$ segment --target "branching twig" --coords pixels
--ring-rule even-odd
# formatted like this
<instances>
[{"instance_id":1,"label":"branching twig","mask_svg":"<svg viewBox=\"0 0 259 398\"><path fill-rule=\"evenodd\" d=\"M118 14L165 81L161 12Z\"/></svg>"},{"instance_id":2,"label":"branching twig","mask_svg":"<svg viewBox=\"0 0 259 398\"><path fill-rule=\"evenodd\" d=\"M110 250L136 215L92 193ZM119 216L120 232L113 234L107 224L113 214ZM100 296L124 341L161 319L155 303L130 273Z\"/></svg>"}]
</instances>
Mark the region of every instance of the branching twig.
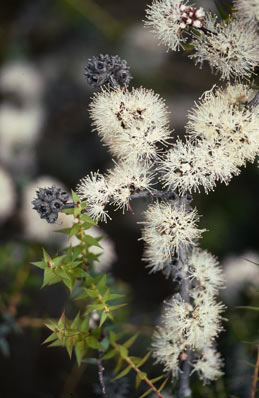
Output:
<instances>
[{"instance_id":1,"label":"branching twig","mask_svg":"<svg viewBox=\"0 0 259 398\"><path fill-rule=\"evenodd\" d=\"M178 398L184 398L191 397L192 393L190 387L190 366L191 352L192 351L188 350L183 359L183 365L182 372L179 378L179 385ZM188 277L186 267L188 256L188 249L184 247L180 247L178 253L179 258L179 262L183 271L181 284L180 291L181 296L184 301L188 303L190 302L190 297L189 293L190 289L190 281Z\"/></svg>"},{"instance_id":2,"label":"branching twig","mask_svg":"<svg viewBox=\"0 0 259 398\"><path fill-rule=\"evenodd\" d=\"M146 377L145 376L142 380L152 389L157 396L159 398L164 398L164 397L158 390L150 380ZM137 374L141 373L140 369L134 364L128 356L123 356L122 359L130 365L130 366ZM112 343L113 348L121 355L121 352L119 347L116 343Z\"/></svg>"}]
</instances>

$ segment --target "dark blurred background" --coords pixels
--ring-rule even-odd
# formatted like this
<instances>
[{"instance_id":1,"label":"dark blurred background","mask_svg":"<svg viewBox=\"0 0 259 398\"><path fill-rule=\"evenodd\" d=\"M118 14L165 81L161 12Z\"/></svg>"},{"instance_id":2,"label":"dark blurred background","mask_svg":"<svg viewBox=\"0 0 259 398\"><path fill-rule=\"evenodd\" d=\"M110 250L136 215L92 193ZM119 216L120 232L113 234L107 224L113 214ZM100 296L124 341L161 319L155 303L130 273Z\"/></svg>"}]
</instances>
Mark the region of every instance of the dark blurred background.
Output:
<instances>
[{"instance_id":1,"label":"dark blurred background","mask_svg":"<svg viewBox=\"0 0 259 398\"><path fill-rule=\"evenodd\" d=\"M78 369L63 349L50 349L40 345L48 333L41 320L48 317L57 318L67 305L67 292L59 285L40 290L42 275L29 262L39 260L42 245L53 253L66 243L53 231L57 229L39 218L30 207L37 187L51 185L56 182L70 190L75 188L80 179L92 171L104 171L112 165L111 156L102 145L96 133L92 132L87 108L93 93L84 76L84 66L89 58L100 53L117 54L128 61L133 78L132 85L152 89L166 99L171 115L171 124L175 135L183 135L188 111L203 92L219 81L205 64L201 70L183 53L166 52L166 48L157 45L157 40L142 24L145 17L146 0L131 1L121 0L9 0L1 4L0 19L0 285L1 292L0 307L0 393L3 398L20 397L33 398L72 397L76 398L98 396L97 368L89 366ZM200 225L207 230L200 245L219 257L226 270L227 288L222 295L229 308L226 317L230 320L225 325L226 330L220 338L220 348L226 364L226 376L218 382L201 390L198 382L195 390L199 397L247 397L250 392L252 368L246 362L254 362L254 346L243 344L244 340L257 341L258 329L258 313L235 309L237 305L258 305L259 270L256 265L246 262L244 257L259 263L258 244L259 185L257 164L249 165L227 186L219 185L216 190L208 195L195 195L194 202L202 216ZM158 323L162 301L174 292L175 286L160 274L150 275L141 260L143 245L138 239L140 235L139 221L146 204L133 202L135 215L114 213L112 221L100 226L108 241L109 269L113 276L129 293L128 315L132 324L151 327ZM216 12L214 1L200 0L195 4ZM128 396L136 397L133 387ZM59 222L63 226L67 222L63 218ZM218 2L226 10L225 2Z\"/></svg>"}]
</instances>

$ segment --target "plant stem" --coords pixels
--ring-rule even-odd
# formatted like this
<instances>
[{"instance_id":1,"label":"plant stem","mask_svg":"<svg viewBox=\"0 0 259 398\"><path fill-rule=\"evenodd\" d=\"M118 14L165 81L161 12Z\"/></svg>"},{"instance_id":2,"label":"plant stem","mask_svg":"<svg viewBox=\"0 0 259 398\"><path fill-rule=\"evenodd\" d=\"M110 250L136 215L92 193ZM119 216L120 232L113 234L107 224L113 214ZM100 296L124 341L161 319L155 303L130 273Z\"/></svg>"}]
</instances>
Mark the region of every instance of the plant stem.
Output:
<instances>
[{"instance_id":1,"label":"plant stem","mask_svg":"<svg viewBox=\"0 0 259 398\"><path fill-rule=\"evenodd\" d=\"M130 195L130 199L148 198L149 197L154 198L158 198L171 200L175 200L179 197L178 196L175 192L171 191L166 191L166 192L154 189L151 191L144 191L136 193L132 193L134 194Z\"/></svg>"},{"instance_id":2,"label":"plant stem","mask_svg":"<svg viewBox=\"0 0 259 398\"><path fill-rule=\"evenodd\" d=\"M150 380L146 377L142 379L142 380L146 382L146 383L154 392L158 397L159 398L164 398L164 397L157 389ZM125 360L136 373L141 373L140 369L134 364L128 356L123 356L122 359ZM121 355L120 349L116 343L112 343L113 348Z\"/></svg>"},{"instance_id":3,"label":"plant stem","mask_svg":"<svg viewBox=\"0 0 259 398\"><path fill-rule=\"evenodd\" d=\"M186 267L188 255L188 248L180 246L178 253L179 259L179 264L182 270L182 279L180 289L180 293L183 300L188 303L190 302L190 281L188 277ZM186 358L183 359L183 363L182 372L179 378L179 385L178 398L184 398L191 397L192 393L190 387L190 373L191 369L190 367L191 351L187 350L186 354Z\"/></svg>"},{"instance_id":4,"label":"plant stem","mask_svg":"<svg viewBox=\"0 0 259 398\"><path fill-rule=\"evenodd\" d=\"M99 359L97 360L98 370L98 374L100 383L102 390L102 394L105 395L106 395L106 390L104 380L103 374L104 370L104 368L102 364L102 362L100 358L101 358L101 354L99 351Z\"/></svg>"},{"instance_id":5,"label":"plant stem","mask_svg":"<svg viewBox=\"0 0 259 398\"><path fill-rule=\"evenodd\" d=\"M193 396L190 388L190 371L191 366L189 361L191 353L191 352L189 349L187 352L187 359L183 361L183 365L182 372L180 376L179 385L178 397L181 398L185 398Z\"/></svg>"}]
</instances>

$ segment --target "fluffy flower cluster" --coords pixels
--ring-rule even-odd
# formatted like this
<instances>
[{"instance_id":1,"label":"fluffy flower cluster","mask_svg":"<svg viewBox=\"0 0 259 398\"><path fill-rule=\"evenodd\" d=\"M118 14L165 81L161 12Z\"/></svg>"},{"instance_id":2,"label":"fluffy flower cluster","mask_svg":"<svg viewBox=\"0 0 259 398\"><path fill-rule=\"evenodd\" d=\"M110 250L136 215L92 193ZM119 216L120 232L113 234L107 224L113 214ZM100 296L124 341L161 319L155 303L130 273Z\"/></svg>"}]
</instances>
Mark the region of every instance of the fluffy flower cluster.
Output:
<instances>
[{"instance_id":1,"label":"fluffy flower cluster","mask_svg":"<svg viewBox=\"0 0 259 398\"><path fill-rule=\"evenodd\" d=\"M103 175L98 172L92 173L81 180L77 187L77 193L81 199L87 201L87 211L90 217L101 220L106 222L110 217L104 207L109 203L114 205L118 208L122 208L124 210L129 208L129 202L132 194L145 190L151 191L152 174L147 166L136 162L127 163L115 164L114 168L108 171L107 175Z\"/></svg>"},{"instance_id":2,"label":"fluffy flower cluster","mask_svg":"<svg viewBox=\"0 0 259 398\"><path fill-rule=\"evenodd\" d=\"M147 22L146 20L145 25L152 28L154 33L157 35L161 43L167 46L174 51L179 49L186 40L184 34L186 29L190 27L199 28L203 27L203 19L205 15L203 8L195 8L188 5L186 1L178 0L156 0L147 8L146 12Z\"/></svg>"},{"instance_id":3,"label":"fluffy flower cluster","mask_svg":"<svg viewBox=\"0 0 259 398\"><path fill-rule=\"evenodd\" d=\"M157 156L157 143L166 143L170 135L168 113L167 109L163 100L151 90L141 88L129 90L117 88L113 90L103 90L94 96L92 103L90 105L90 115L93 121L93 125L103 141L109 148L112 154L121 159L126 160L148 160Z\"/></svg>"},{"instance_id":4,"label":"fluffy flower cluster","mask_svg":"<svg viewBox=\"0 0 259 398\"><path fill-rule=\"evenodd\" d=\"M248 22L254 21L259 22L259 4L258 0L234 0L234 9L240 17L244 19L247 23Z\"/></svg>"},{"instance_id":5,"label":"fluffy flower cluster","mask_svg":"<svg viewBox=\"0 0 259 398\"><path fill-rule=\"evenodd\" d=\"M170 265L175 254L178 250L180 245L185 248L195 244L197 239L199 239L204 230L198 229L197 226L198 216L197 211L189 208L185 205L172 204L164 202L157 202L149 206L149 207L145 213L145 221L142 222L144 225L142 237L146 244L146 248L144 256L144 260L148 262L148 266L152 268L152 272L156 272L165 269L167 273Z\"/></svg>"},{"instance_id":6,"label":"fluffy flower cluster","mask_svg":"<svg viewBox=\"0 0 259 398\"><path fill-rule=\"evenodd\" d=\"M151 187L152 175L148 168L139 163L132 162L126 163L117 164L113 169L108 172L107 178L110 191L111 195L111 203L118 208L122 208L123 210L128 209L129 205L130 196L135 193L146 190L151 192Z\"/></svg>"},{"instance_id":7,"label":"fluffy flower cluster","mask_svg":"<svg viewBox=\"0 0 259 398\"><path fill-rule=\"evenodd\" d=\"M188 272L190 280L195 282L197 286L201 288L206 290L209 294L213 295L217 294L219 289L223 287L225 282L222 270L216 258L207 251L203 251L198 248L194 248L189 258L188 263Z\"/></svg>"},{"instance_id":8,"label":"fluffy flower cluster","mask_svg":"<svg viewBox=\"0 0 259 398\"><path fill-rule=\"evenodd\" d=\"M205 18L204 23L207 30L201 31L197 34L193 33L193 39L192 43L195 52L190 57L195 59L195 63L202 65L204 61L208 61L212 69L221 75L222 79L236 78L235 79L245 78L249 79L258 63L259 46L256 28L253 24L245 24L242 19L238 18L221 22L217 22L217 18L210 15Z\"/></svg>"},{"instance_id":9,"label":"fluffy flower cluster","mask_svg":"<svg viewBox=\"0 0 259 398\"><path fill-rule=\"evenodd\" d=\"M228 184L232 177L240 173L240 167L245 165L247 161L253 162L259 151L259 106L249 107L250 103L257 93L253 90L242 84L229 85L224 89L214 87L204 94L189 113L186 129L189 135L185 142L178 140L173 146L163 157L160 162L161 178L166 188L177 190L182 195L186 192L199 192L202 186L206 193L213 189L218 181Z\"/></svg>"},{"instance_id":10,"label":"fluffy flower cluster","mask_svg":"<svg viewBox=\"0 0 259 398\"><path fill-rule=\"evenodd\" d=\"M193 364L193 368L194 366L193 372L196 371L200 377L204 380L205 383L209 381L214 380L222 376L223 374L224 373L220 370L223 364L222 358L221 357L219 353L212 347L205 347L201 352L199 357Z\"/></svg>"},{"instance_id":11,"label":"fluffy flower cluster","mask_svg":"<svg viewBox=\"0 0 259 398\"><path fill-rule=\"evenodd\" d=\"M238 166L244 165L246 161L253 161L259 150L259 132L258 128L259 120L259 107L255 107L250 110L248 104L256 94L255 91L244 85L240 84L230 85L224 90L219 89L207 91L203 96L198 104L193 108L189 114L189 120L187 124L187 129L194 138L202 139L217 147L221 147L229 158L233 165Z\"/></svg>"},{"instance_id":12,"label":"fluffy flower cluster","mask_svg":"<svg viewBox=\"0 0 259 398\"><path fill-rule=\"evenodd\" d=\"M109 188L106 180L104 176L98 172L92 173L92 172L84 178L80 180L80 182L77 187L77 193L80 198L87 201L87 211L90 217L96 219L100 219L103 221L107 221L107 218L109 218L108 214L105 210L105 205L108 203L110 194Z\"/></svg>"},{"instance_id":13,"label":"fluffy flower cluster","mask_svg":"<svg viewBox=\"0 0 259 398\"><path fill-rule=\"evenodd\" d=\"M194 141L188 140L185 142L178 140L171 150L167 152L164 158L160 163L160 169L162 174L161 178L164 183L164 186L168 186L172 190L177 190L181 195L188 191L200 192L201 185L207 193L214 188L217 181L223 182L227 184L234 174L235 176L240 172L223 147L214 145L206 140L198 141Z\"/></svg>"},{"instance_id":14,"label":"fluffy flower cluster","mask_svg":"<svg viewBox=\"0 0 259 398\"><path fill-rule=\"evenodd\" d=\"M166 371L172 371L176 376L180 369L180 362L184 355L188 356L187 352L192 351L191 363L194 369L205 382L213 380L219 377L222 373L220 370L222 363L220 356L213 347L215 338L222 329L221 322L222 319L221 314L224 309L224 304L216 302L215 295L223 285L223 280L222 273L215 258L211 255L198 249L194 248L188 259L188 272L189 278L193 286L190 291L190 302L185 302L179 294L174 295L171 300L166 306L162 320L162 324L155 333L153 341L153 354L157 361L163 364Z\"/></svg>"}]
</instances>

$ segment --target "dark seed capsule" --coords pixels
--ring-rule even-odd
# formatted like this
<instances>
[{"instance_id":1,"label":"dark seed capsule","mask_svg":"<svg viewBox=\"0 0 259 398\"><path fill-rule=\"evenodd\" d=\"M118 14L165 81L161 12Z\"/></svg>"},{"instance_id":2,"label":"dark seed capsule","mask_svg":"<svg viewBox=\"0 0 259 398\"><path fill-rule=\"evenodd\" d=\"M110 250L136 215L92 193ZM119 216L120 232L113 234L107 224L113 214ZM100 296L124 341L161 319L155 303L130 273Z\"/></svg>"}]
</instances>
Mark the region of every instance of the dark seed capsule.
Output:
<instances>
[{"instance_id":1,"label":"dark seed capsule","mask_svg":"<svg viewBox=\"0 0 259 398\"><path fill-rule=\"evenodd\" d=\"M128 85L132 78L129 72L129 67L126 61L121 59L118 55L113 56L100 54L98 57L93 56L88 62L85 68L85 75L87 78L89 84L94 88L99 87L105 84L115 87L122 85Z\"/></svg>"},{"instance_id":2,"label":"dark seed capsule","mask_svg":"<svg viewBox=\"0 0 259 398\"><path fill-rule=\"evenodd\" d=\"M68 193L57 187L53 185L52 187L44 188L39 188L36 193L37 197L32 202L33 207L39 214L41 218L45 219L49 223L53 223L58 219L58 214L63 208L69 197Z\"/></svg>"},{"instance_id":3,"label":"dark seed capsule","mask_svg":"<svg viewBox=\"0 0 259 398\"><path fill-rule=\"evenodd\" d=\"M53 224L51 223L55 223L56 222L58 217L58 213L50 213L46 218L47 222Z\"/></svg>"},{"instance_id":4,"label":"dark seed capsule","mask_svg":"<svg viewBox=\"0 0 259 398\"><path fill-rule=\"evenodd\" d=\"M58 199L54 199L51 203L51 209L53 212L57 212L61 211L63 207L63 203L59 200Z\"/></svg>"}]
</instances>

